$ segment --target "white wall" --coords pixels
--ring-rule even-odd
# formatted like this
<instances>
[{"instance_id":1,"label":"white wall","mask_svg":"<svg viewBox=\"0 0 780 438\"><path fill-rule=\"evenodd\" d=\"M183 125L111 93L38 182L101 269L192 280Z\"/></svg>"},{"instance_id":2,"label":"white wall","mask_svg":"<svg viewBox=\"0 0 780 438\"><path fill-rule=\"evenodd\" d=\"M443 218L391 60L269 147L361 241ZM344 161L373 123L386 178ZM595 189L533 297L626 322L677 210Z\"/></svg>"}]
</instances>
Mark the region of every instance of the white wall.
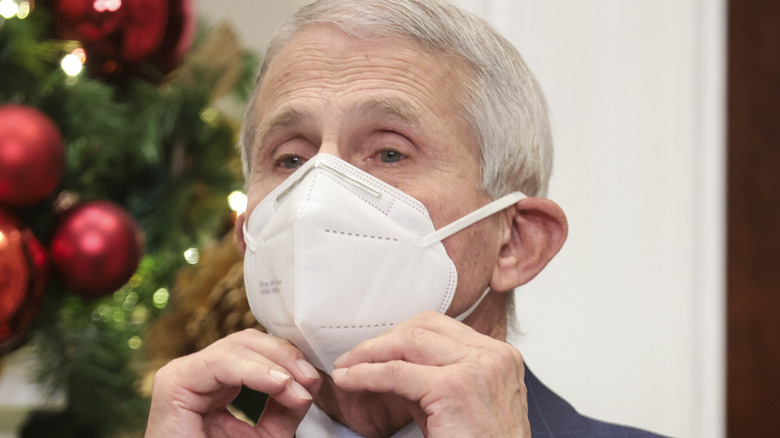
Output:
<instances>
[{"instance_id":1,"label":"white wall","mask_svg":"<svg viewBox=\"0 0 780 438\"><path fill-rule=\"evenodd\" d=\"M196 0L197 10L198 15L206 19L211 23L216 23L223 20L230 22L243 40L247 48L251 48L260 54L273 30L293 14L302 6L312 2L309 0Z\"/></svg>"},{"instance_id":2,"label":"white wall","mask_svg":"<svg viewBox=\"0 0 780 438\"><path fill-rule=\"evenodd\" d=\"M550 195L568 214L571 230L565 249L540 277L518 292L518 314L523 334L519 344L532 370L585 414L640 426L679 437L723 437L724 371L724 200L724 1L686 0L629 1L625 0L522 0L460 1L456 2L488 19L515 43L541 82L550 103L557 153Z\"/></svg>"},{"instance_id":3,"label":"white wall","mask_svg":"<svg viewBox=\"0 0 780 438\"><path fill-rule=\"evenodd\" d=\"M518 292L518 312L524 334L519 344L532 370L582 412L600 418L636 425L674 436L717 438L724 435L724 238L724 80L725 0L454 0L458 4L487 18L516 44L545 89L551 109L557 153L550 195L568 214L571 232L563 251L541 276ZM247 45L259 51L271 29L306 1L199 0L201 14L214 20L225 16L234 22Z\"/></svg>"}]
</instances>

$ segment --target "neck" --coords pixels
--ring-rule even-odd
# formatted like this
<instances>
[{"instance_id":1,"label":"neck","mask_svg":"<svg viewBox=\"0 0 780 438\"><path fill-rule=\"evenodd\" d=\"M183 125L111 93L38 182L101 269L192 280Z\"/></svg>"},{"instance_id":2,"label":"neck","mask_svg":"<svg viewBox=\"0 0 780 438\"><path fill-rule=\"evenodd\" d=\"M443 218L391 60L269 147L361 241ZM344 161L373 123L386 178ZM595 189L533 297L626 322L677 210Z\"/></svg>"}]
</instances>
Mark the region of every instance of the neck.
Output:
<instances>
[{"instance_id":1,"label":"neck","mask_svg":"<svg viewBox=\"0 0 780 438\"><path fill-rule=\"evenodd\" d=\"M330 377L326 376L322 386L315 399L317 406L330 416L354 431L368 438L378 438L390 436L413 421L412 412L415 408L419 409L416 403L391 393L353 392L346 392L336 387ZM480 333L502 341L506 341L507 331L507 320L505 311L506 301L506 294L491 292L482 303L464 322Z\"/></svg>"}]
</instances>

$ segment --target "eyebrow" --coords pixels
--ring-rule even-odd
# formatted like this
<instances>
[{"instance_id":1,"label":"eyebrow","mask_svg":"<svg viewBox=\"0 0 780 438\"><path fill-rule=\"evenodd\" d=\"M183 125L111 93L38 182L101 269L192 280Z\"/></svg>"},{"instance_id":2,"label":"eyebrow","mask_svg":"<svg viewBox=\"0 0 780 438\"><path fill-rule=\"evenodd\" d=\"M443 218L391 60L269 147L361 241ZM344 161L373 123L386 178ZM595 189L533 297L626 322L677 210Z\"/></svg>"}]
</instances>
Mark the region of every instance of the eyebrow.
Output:
<instances>
[{"instance_id":1,"label":"eyebrow","mask_svg":"<svg viewBox=\"0 0 780 438\"><path fill-rule=\"evenodd\" d=\"M415 126L419 124L420 116L418 111L410 104L400 99L394 98L377 98L366 101L357 103L347 108L347 112L358 112L362 114L369 114L377 116L395 118L409 125ZM294 107L290 107L276 115L267 122L259 125L254 138L259 140L255 144L265 144L268 137L275 131L282 128L288 128L297 125L304 119L311 117L308 113L301 111Z\"/></svg>"},{"instance_id":2,"label":"eyebrow","mask_svg":"<svg viewBox=\"0 0 780 438\"><path fill-rule=\"evenodd\" d=\"M357 111L363 114L370 113L384 117L393 117L401 120L401 121L411 125L418 125L420 118L419 112L411 105L405 101L395 98L378 98L359 103L347 109L350 111Z\"/></svg>"},{"instance_id":3,"label":"eyebrow","mask_svg":"<svg viewBox=\"0 0 780 438\"><path fill-rule=\"evenodd\" d=\"M271 135L277 129L288 127L298 124L304 117L304 113L293 107L290 107L275 116L269 121L258 126L254 137L259 140L254 143L257 144L265 144L267 137Z\"/></svg>"}]
</instances>

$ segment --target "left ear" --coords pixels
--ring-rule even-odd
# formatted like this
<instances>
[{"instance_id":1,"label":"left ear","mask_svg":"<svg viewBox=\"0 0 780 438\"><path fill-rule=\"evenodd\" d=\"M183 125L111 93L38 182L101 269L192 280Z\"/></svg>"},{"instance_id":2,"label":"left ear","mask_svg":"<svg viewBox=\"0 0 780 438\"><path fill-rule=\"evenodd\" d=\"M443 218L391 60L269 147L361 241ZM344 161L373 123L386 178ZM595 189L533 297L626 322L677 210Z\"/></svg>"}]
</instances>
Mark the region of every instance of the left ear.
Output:
<instances>
[{"instance_id":1,"label":"left ear","mask_svg":"<svg viewBox=\"0 0 780 438\"><path fill-rule=\"evenodd\" d=\"M504 211L502 243L498 258L489 286L496 291L503 292L511 290L526 283L536 276L559 251L566 239L568 232L568 223L563 210L555 203L549 199L532 197L523 199Z\"/></svg>"}]
</instances>

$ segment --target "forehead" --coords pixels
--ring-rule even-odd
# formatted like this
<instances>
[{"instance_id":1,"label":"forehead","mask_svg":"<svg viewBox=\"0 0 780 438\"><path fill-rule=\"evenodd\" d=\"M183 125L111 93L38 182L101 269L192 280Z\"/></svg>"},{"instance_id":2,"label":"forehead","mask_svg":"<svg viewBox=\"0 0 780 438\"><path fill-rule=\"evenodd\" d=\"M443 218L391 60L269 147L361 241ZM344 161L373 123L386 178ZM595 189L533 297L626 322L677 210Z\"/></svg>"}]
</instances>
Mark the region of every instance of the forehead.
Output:
<instances>
[{"instance_id":1,"label":"forehead","mask_svg":"<svg viewBox=\"0 0 780 438\"><path fill-rule=\"evenodd\" d=\"M456 61L447 56L433 53L410 40L398 37L378 36L367 38L358 38L347 35L332 25L316 24L303 28L281 49L270 63L262 79L258 97L253 112L257 121L267 116L282 104L296 100L304 103L319 98L338 99L341 104L356 106L361 98L389 102L402 108L404 99L408 100L405 111L414 113L414 106L421 111L452 119L458 117L459 99L469 79L464 63ZM390 95L394 99L384 99Z\"/></svg>"}]
</instances>

